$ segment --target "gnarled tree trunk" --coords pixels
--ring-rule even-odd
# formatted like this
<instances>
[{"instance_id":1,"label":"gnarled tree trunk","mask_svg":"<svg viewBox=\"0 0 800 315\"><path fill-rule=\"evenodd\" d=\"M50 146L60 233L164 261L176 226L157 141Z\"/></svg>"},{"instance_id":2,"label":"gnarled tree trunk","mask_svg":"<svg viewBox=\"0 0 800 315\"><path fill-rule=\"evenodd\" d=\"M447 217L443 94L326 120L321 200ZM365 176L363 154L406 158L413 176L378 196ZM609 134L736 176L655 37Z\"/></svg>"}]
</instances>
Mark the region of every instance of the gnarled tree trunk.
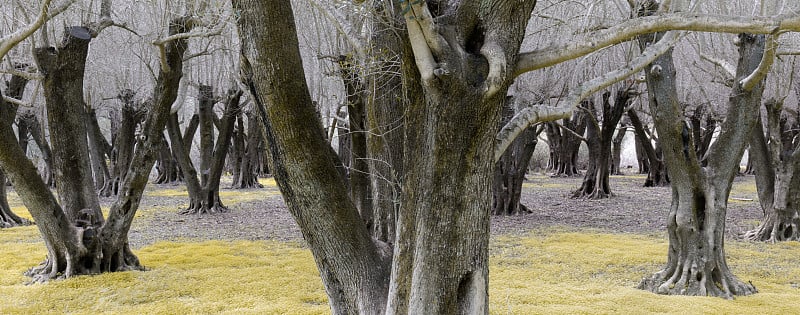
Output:
<instances>
[{"instance_id":1,"label":"gnarled tree trunk","mask_svg":"<svg viewBox=\"0 0 800 315\"><path fill-rule=\"evenodd\" d=\"M635 91L629 87L616 92L613 105L609 102L610 92L604 93L602 98L603 102L602 113L602 125L599 121L593 102L589 101L588 107L584 109L589 111L590 122L587 127L587 136L589 148L589 165L580 188L573 193L572 198L602 199L612 197L609 181L612 138L614 131L624 111Z\"/></svg>"},{"instance_id":2,"label":"gnarled tree trunk","mask_svg":"<svg viewBox=\"0 0 800 315\"><path fill-rule=\"evenodd\" d=\"M727 115L717 139L708 152L708 166L703 167L694 147L695 139L684 121L676 90L675 73L671 52L667 52L652 63L646 72L651 109L662 146L672 185L672 202L667 222L669 239L667 264L664 269L641 281L639 288L662 294L716 296L728 298L756 293L754 285L739 280L727 266L724 247L724 236L727 202L733 180L737 172L745 146L755 124L755 116L751 114L758 110L763 89L763 80L750 90L744 90L739 83L731 92ZM740 57L736 73L736 83L751 74L761 61L764 48L764 37L741 34L740 39ZM659 36L639 37L640 46L644 47ZM639 12L647 14L652 11Z\"/></svg>"},{"instance_id":3,"label":"gnarled tree trunk","mask_svg":"<svg viewBox=\"0 0 800 315\"><path fill-rule=\"evenodd\" d=\"M646 159L640 161L640 170L642 165L646 165L648 175L644 183L644 187L657 187L669 185L669 178L663 158L663 153L660 144L656 143L655 148L639 117L635 109L630 109L627 113L633 127L637 141L637 147L642 150Z\"/></svg>"},{"instance_id":4,"label":"gnarled tree trunk","mask_svg":"<svg viewBox=\"0 0 800 315\"><path fill-rule=\"evenodd\" d=\"M262 188L263 186L258 181L259 166L263 152L263 145L264 139L262 135L262 129L260 120L255 112L248 110L244 114L247 118L246 135L244 132L245 127L241 116L237 118L242 140L240 144L241 148L241 161L239 165L238 175L233 182L232 187L241 189L250 188Z\"/></svg>"},{"instance_id":5,"label":"gnarled tree trunk","mask_svg":"<svg viewBox=\"0 0 800 315\"><path fill-rule=\"evenodd\" d=\"M798 212L800 205L800 140L798 136L800 132L800 122L796 121L791 126L785 114L782 114L783 102L773 99L765 102L767 117L767 127L765 131L759 117L750 140L751 157L755 175L758 195L765 218L757 228L745 233L744 237L749 240L774 242L800 239L800 216Z\"/></svg>"},{"instance_id":6,"label":"gnarled tree trunk","mask_svg":"<svg viewBox=\"0 0 800 315\"><path fill-rule=\"evenodd\" d=\"M496 164L494 173L492 214L497 215L513 215L530 212L525 205L520 203L522 186L530 161L538 141L538 135L543 131L544 126L535 127L531 126L515 139ZM500 123L504 125L514 115L515 109L514 98L509 96L506 99L503 109L503 118Z\"/></svg>"},{"instance_id":7,"label":"gnarled tree trunk","mask_svg":"<svg viewBox=\"0 0 800 315\"><path fill-rule=\"evenodd\" d=\"M29 220L22 218L13 212L9 205L7 197L7 179L1 167L0 170L0 228L6 228L32 224ZM16 99L21 99L28 80L20 76L15 75L7 83L6 95ZM6 126L10 129L15 118L17 111L16 105L8 104L4 106L0 103L0 125ZM18 125L18 129L20 136L20 149L22 149L22 143L27 144L27 130L24 130L24 125ZM17 65L17 68L21 68L27 65ZM25 139L24 143L21 139Z\"/></svg>"},{"instance_id":8,"label":"gnarled tree trunk","mask_svg":"<svg viewBox=\"0 0 800 315\"><path fill-rule=\"evenodd\" d=\"M577 162L580 146L583 140L580 136L583 136L587 127L587 117L585 113L577 111L573 114L571 118L565 118L561 124L554 122L545 123L546 127L545 131L547 136L550 149L550 158L548 163L548 167L552 172L552 176L566 177L577 176L581 174L578 168Z\"/></svg>"}]
</instances>

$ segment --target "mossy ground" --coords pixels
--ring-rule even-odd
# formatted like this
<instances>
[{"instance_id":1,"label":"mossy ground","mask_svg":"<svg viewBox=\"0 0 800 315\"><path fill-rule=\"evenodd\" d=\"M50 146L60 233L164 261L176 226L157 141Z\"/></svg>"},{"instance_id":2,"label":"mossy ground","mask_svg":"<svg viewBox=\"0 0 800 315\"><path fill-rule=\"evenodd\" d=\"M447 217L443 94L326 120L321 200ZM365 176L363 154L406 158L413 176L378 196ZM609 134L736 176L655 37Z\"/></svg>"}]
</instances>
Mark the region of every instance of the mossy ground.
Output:
<instances>
[{"instance_id":1,"label":"mossy ground","mask_svg":"<svg viewBox=\"0 0 800 315\"><path fill-rule=\"evenodd\" d=\"M301 242L273 240L200 240L191 238L167 239L133 249L149 271L116 273L81 277L28 286L22 272L44 260L45 249L35 226L0 230L0 314L43 314L54 313L101 314L329 314L326 296L310 253ZM759 290L758 294L729 301L717 298L662 296L635 289L640 280L658 270L666 260L666 241L663 232L625 233L564 223L560 225L537 226L520 233L494 233L490 245L490 304L492 314L740 314L795 313L800 307L800 267L796 259L800 243L767 244L742 242L732 239L727 242L728 262L741 279L753 282ZM174 188L153 186L147 193L174 197L172 205L143 203L142 215L174 210L185 196L170 191ZM229 191L231 201L238 202L274 194L273 184L264 190ZM530 184L542 190L563 188L560 179L533 178L554 183L548 185ZM30 217L13 195L11 201L16 212L25 217ZM527 193L534 193L536 188L526 188ZM742 193L750 191L744 183ZM513 220L523 217L506 217Z\"/></svg>"}]
</instances>

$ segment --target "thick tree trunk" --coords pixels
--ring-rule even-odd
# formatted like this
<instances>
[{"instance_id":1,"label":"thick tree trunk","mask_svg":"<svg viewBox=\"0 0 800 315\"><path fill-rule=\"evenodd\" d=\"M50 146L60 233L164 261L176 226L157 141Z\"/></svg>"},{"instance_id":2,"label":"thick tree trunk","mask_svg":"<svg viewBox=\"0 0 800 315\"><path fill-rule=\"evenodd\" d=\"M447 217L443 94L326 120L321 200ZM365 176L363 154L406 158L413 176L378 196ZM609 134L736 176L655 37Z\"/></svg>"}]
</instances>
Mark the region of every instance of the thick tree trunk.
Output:
<instances>
[{"instance_id":1,"label":"thick tree trunk","mask_svg":"<svg viewBox=\"0 0 800 315\"><path fill-rule=\"evenodd\" d=\"M593 102L588 102L588 109L591 122L587 125L587 136L590 156L589 165L580 188L573 193L572 198L602 199L613 196L609 182L612 139L614 131L626 107L635 91L627 87L623 91L617 91L613 106L609 100L611 92L603 93L602 124L600 124Z\"/></svg>"},{"instance_id":2,"label":"thick tree trunk","mask_svg":"<svg viewBox=\"0 0 800 315\"><path fill-rule=\"evenodd\" d=\"M6 228L24 225L31 225L30 221L20 217L13 212L9 205L7 197L7 179L5 173L0 168L0 228ZM11 80L7 82L6 94L11 97L17 99L21 99L28 80L19 76L12 76ZM4 106L0 103L0 125L6 126L10 129L17 113L17 106L9 104ZM26 124L18 124L18 131L20 135L20 148L22 152L26 152L27 140L27 129L25 129ZM20 68L27 65L17 65L16 68ZM24 142L25 147L21 146ZM23 143L22 139L25 139Z\"/></svg>"},{"instance_id":3,"label":"thick tree trunk","mask_svg":"<svg viewBox=\"0 0 800 315\"><path fill-rule=\"evenodd\" d=\"M701 166L707 166L708 162L706 158L706 153L712 141L717 122L713 116L713 112L709 111L708 106L702 104L695 107L693 114L689 118L690 126L694 139L696 139L694 148L701 162Z\"/></svg>"},{"instance_id":4,"label":"thick tree trunk","mask_svg":"<svg viewBox=\"0 0 800 315\"><path fill-rule=\"evenodd\" d=\"M643 187L660 187L669 185L669 177L663 159L663 154L659 144L654 148L650 139L635 109L630 109L627 113L633 127L637 141L637 147L641 149L646 159L640 161L640 169L643 164L647 166L647 177Z\"/></svg>"},{"instance_id":5,"label":"thick tree trunk","mask_svg":"<svg viewBox=\"0 0 800 315\"><path fill-rule=\"evenodd\" d=\"M93 31L83 27L68 28L60 49L40 48L34 52L44 76L43 82L49 116L61 119L50 123L54 157L58 170L59 199L65 200L62 207L36 172L35 168L15 143L11 126L0 125L0 167L7 171L19 195L35 219L48 249L47 260L41 265L26 272L35 282L76 275L141 268L137 259L128 246L127 235L155 159L159 137L170 108L176 97L186 43L183 39L170 42L165 46L166 62L173 71L162 71L159 75L154 93L156 103L144 126L145 133L131 164L122 186L122 192L110 209L108 220L103 220L87 160L88 152L83 112L82 87L83 67ZM185 19L180 19L171 23L170 34L185 31ZM1 99L0 107L6 106Z\"/></svg>"},{"instance_id":6,"label":"thick tree trunk","mask_svg":"<svg viewBox=\"0 0 800 315\"><path fill-rule=\"evenodd\" d=\"M563 177L569 177L581 175L577 165L578 153L583 140L576 135L584 135L587 128L587 117L585 113L579 112L575 112L571 118L562 120L562 124L554 123L546 123L546 132L550 146L550 155L549 168L552 172L552 176Z\"/></svg>"},{"instance_id":7,"label":"thick tree trunk","mask_svg":"<svg viewBox=\"0 0 800 315\"><path fill-rule=\"evenodd\" d=\"M136 141L136 126L140 123L143 113L140 109L135 108L133 98L133 91L129 90L122 90L118 97L123 104L117 117L117 127L114 133L113 146L111 183L105 187L107 188L99 193L103 196L116 195L119 193L119 186L127 174L131 162Z\"/></svg>"},{"instance_id":8,"label":"thick tree trunk","mask_svg":"<svg viewBox=\"0 0 800 315\"><path fill-rule=\"evenodd\" d=\"M522 186L530 161L538 141L538 136L544 128L544 126L536 127L532 126L525 130L508 148L501 158L496 164L494 173L492 213L495 215L513 215L530 212L527 207L520 203ZM503 119L500 124L504 124L513 117L515 110L514 101L512 97L507 97L503 110Z\"/></svg>"},{"instance_id":9,"label":"thick tree trunk","mask_svg":"<svg viewBox=\"0 0 800 315\"><path fill-rule=\"evenodd\" d=\"M386 306L390 251L384 243L373 241L353 202L349 198L344 181L340 173L336 155L326 141L319 123L309 123L318 120L304 77L291 3L276 0L264 1L242 0L232 2L235 10L241 13L238 23L240 37L242 41L242 70L244 84L248 86L262 118L269 147L270 166L289 209L300 227L318 266L333 314L381 314Z\"/></svg>"},{"instance_id":10,"label":"thick tree trunk","mask_svg":"<svg viewBox=\"0 0 800 315\"><path fill-rule=\"evenodd\" d=\"M176 160L173 155L168 143L161 133L162 141L159 147L157 163L156 162L157 177L155 181L156 184L175 184L179 183L183 180L183 176Z\"/></svg>"},{"instance_id":11,"label":"thick tree trunk","mask_svg":"<svg viewBox=\"0 0 800 315\"><path fill-rule=\"evenodd\" d=\"M753 90L742 90L738 85L731 91L728 112L717 140L708 153L708 166L703 168L694 148L694 139L682 117L682 108L678 101L675 80L675 69L670 51L655 60L646 72L650 103L672 183L672 203L667 221L669 240L668 260L664 269L641 281L639 288L662 294L716 296L728 298L756 293L755 287L738 279L727 266L724 247L724 237L727 202L734 177L746 143L755 124L753 112L758 110L764 82L758 84ZM744 35L740 36L740 56L735 83L754 71L760 62L764 46L764 36ZM642 47L655 41L653 35L638 38Z\"/></svg>"},{"instance_id":12,"label":"thick tree trunk","mask_svg":"<svg viewBox=\"0 0 800 315\"><path fill-rule=\"evenodd\" d=\"M800 130L800 122L795 122L793 126L788 124L785 116L782 117L783 102L772 100L765 102L767 116L767 127L766 134L760 119L757 119L755 128L750 139L751 160L754 170L758 195L765 218L757 228L744 234L745 238L754 241L764 241L775 242L800 239L800 216L798 212L800 205L800 142L796 140Z\"/></svg>"}]
</instances>

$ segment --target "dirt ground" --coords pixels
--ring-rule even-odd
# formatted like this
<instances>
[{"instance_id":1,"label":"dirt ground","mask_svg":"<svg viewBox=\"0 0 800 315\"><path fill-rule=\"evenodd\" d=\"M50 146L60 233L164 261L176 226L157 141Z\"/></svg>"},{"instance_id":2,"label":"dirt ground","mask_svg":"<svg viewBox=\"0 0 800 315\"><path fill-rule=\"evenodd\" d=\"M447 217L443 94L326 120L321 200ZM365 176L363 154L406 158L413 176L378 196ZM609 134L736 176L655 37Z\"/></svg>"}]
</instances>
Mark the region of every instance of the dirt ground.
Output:
<instances>
[{"instance_id":1,"label":"dirt ground","mask_svg":"<svg viewBox=\"0 0 800 315\"><path fill-rule=\"evenodd\" d=\"M569 194L580 186L581 177L552 178L544 174L531 174L524 185L522 201L533 213L523 215L494 217L492 221L492 235L521 234L547 227L556 227L566 229L598 229L603 231L648 234L662 234L666 232L666 218L669 208L671 193L669 187L643 188L644 175L611 176L611 184L615 197L603 200L570 199ZM257 240L270 239L302 242L302 235L274 186L265 186L265 188L245 191L256 193L260 191L272 192L263 198L235 203L228 203L229 213L198 215L181 215L177 214L185 205L186 197L158 197L146 194L141 204L143 208L156 205L174 209L174 211L156 211L136 219L129 234L131 244L135 249L162 240ZM741 176L736 178L731 198L751 200L729 200L726 228L726 237L737 239L742 232L754 228L762 216L754 188L753 176ZM151 185L149 190L170 189L169 185Z\"/></svg>"}]
</instances>

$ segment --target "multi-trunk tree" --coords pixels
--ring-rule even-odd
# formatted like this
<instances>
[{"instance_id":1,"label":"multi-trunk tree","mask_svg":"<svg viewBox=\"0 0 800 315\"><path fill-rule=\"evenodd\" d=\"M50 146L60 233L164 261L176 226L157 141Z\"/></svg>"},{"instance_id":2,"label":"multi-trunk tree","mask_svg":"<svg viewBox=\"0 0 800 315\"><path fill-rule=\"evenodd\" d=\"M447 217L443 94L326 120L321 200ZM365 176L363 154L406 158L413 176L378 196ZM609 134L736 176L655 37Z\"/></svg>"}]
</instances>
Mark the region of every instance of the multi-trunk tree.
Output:
<instances>
[{"instance_id":1,"label":"multi-trunk tree","mask_svg":"<svg viewBox=\"0 0 800 315\"><path fill-rule=\"evenodd\" d=\"M219 196L220 183L230 145L236 118L239 114L242 91L230 90L224 98L214 96L212 87L207 85L199 85L198 108L198 125L200 133L200 162L199 169L193 165L190 155L190 138L183 136L180 131L177 113L172 113L167 124L167 131L174 154L183 173L183 178L189 193L190 202L188 208L179 213L184 214L196 214L222 212L228 212L227 208L222 202ZM214 105L220 101L225 104L223 115L219 120L219 130L216 141L214 135L216 114L214 112Z\"/></svg>"},{"instance_id":2,"label":"multi-trunk tree","mask_svg":"<svg viewBox=\"0 0 800 315\"><path fill-rule=\"evenodd\" d=\"M7 196L6 175L0 167L0 228L5 228L23 225L28 225L32 223L28 220L20 217L14 213L9 205ZM21 76L14 75L10 80L6 82L6 88L5 95L15 99L22 99L23 94L28 81L27 79ZM0 125L11 127L17 112L18 106L11 104L7 104L7 106L0 106ZM27 131L21 131L18 133L27 139ZM24 68L26 65L15 65L16 69ZM20 148L27 143L20 141ZM18 130L24 128L18 126Z\"/></svg>"},{"instance_id":3,"label":"multi-trunk tree","mask_svg":"<svg viewBox=\"0 0 800 315\"><path fill-rule=\"evenodd\" d=\"M716 141L709 149L707 155L708 165L702 166L702 159L695 150L695 143L703 139L695 139L687 123L683 121L684 107L678 101L676 86L676 69L673 62L671 52L664 54L651 64L646 72L650 107L664 152L664 160L670 176L672 191L672 201L667 223L669 239L668 259L665 268L641 281L639 288L663 294L731 297L756 293L756 288L752 284L741 281L732 273L727 264L724 247L724 236L727 202L734 177L738 174L739 164L747 142L756 123L757 115L752 115L760 106L765 72L758 71L765 56L765 37L761 35L740 34L738 38L740 56L736 72L736 83L730 94L727 114ZM639 12L640 16L656 13L658 5L652 1L645 1ZM639 37L640 47L646 47L664 34L641 36Z\"/></svg>"},{"instance_id":4,"label":"multi-trunk tree","mask_svg":"<svg viewBox=\"0 0 800 315\"><path fill-rule=\"evenodd\" d=\"M632 83L616 91L612 105L610 100L611 92L603 92L602 99L601 116L597 111L593 101L588 101L587 107L580 109L588 113L589 121L586 134L588 142L590 160L581 187L573 193L572 198L581 198L598 199L607 198L612 196L609 180L611 168L611 155L613 135L617 125L630 102L637 92Z\"/></svg>"},{"instance_id":5,"label":"multi-trunk tree","mask_svg":"<svg viewBox=\"0 0 800 315\"><path fill-rule=\"evenodd\" d=\"M587 115L582 111L576 111L571 117L563 119L561 123L557 122L549 122L545 124L545 132L550 153L548 164L548 168L552 173L553 176L561 176L568 177L580 175L578 167L578 155L581 144L587 139L583 137L586 130L588 121ZM583 104L588 105L588 101Z\"/></svg>"},{"instance_id":6,"label":"multi-trunk tree","mask_svg":"<svg viewBox=\"0 0 800 315\"><path fill-rule=\"evenodd\" d=\"M750 138L750 146L752 163L754 170L759 201L764 212L765 218L758 227L745 233L744 237L754 241L767 241L774 242L800 239L800 216L797 211L800 206L800 136L800 120L798 115L791 115L788 111L784 111L784 99L770 99L763 104L766 110L766 125L763 125L760 118L756 120L756 126Z\"/></svg>"}]
</instances>

